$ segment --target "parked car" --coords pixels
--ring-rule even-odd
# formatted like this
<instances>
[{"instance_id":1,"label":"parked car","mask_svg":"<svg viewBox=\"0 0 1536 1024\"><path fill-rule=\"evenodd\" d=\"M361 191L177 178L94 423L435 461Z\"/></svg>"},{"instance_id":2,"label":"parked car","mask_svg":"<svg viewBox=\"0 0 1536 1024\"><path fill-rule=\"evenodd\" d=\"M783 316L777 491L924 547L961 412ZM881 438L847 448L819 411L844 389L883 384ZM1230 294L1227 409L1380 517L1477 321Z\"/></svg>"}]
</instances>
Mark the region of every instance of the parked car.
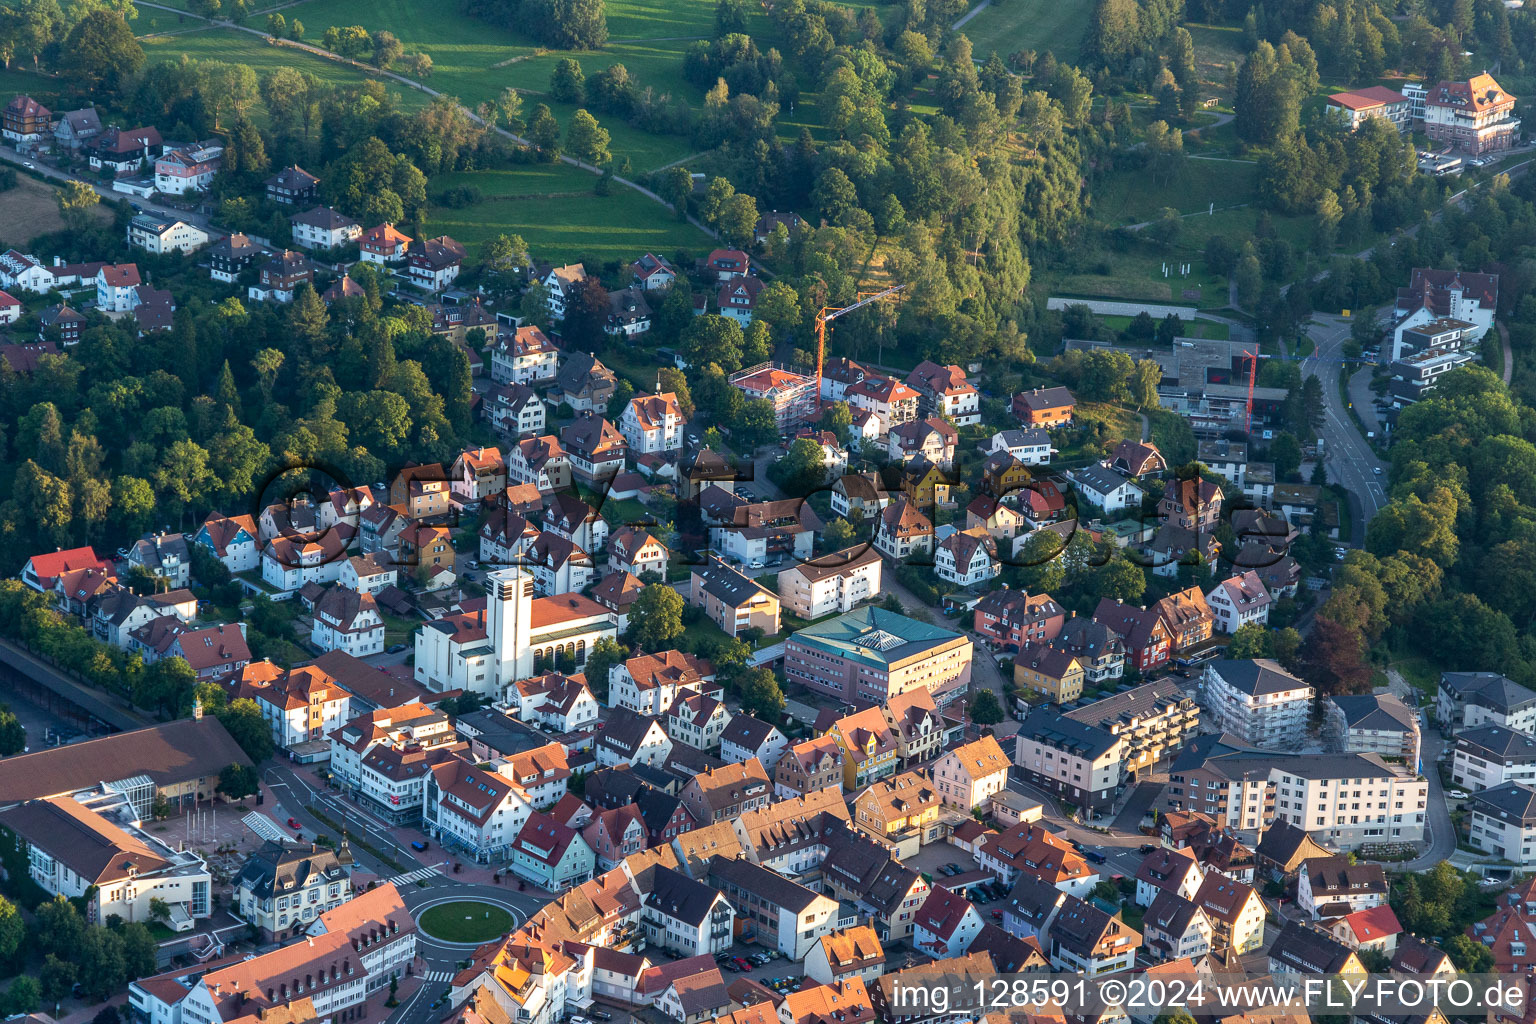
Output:
<instances>
[{"instance_id":1,"label":"parked car","mask_svg":"<svg viewBox=\"0 0 1536 1024\"><path fill-rule=\"evenodd\" d=\"M287 820L287 825L290 829L301 830L303 826L296 818L290 817Z\"/></svg>"},{"instance_id":2,"label":"parked car","mask_svg":"<svg viewBox=\"0 0 1536 1024\"><path fill-rule=\"evenodd\" d=\"M569 1019L571 1024L591 1024L591 1022L584 1017L574 1015Z\"/></svg>"},{"instance_id":3,"label":"parked car","mask_svg":"<svg viewBox=\"0 0 1536 1024\"><path fill-rule=\"evenodd\" d=\"M1454 789L1446 791L1446 796L1455 799L1468 799L1468 793L1459 789Z\"/></svg>"},{"instance_id":4,"label":"parked car","mask_svg":"<svg viewBox=\"0 0 1536 1024\"><path fill-rule=\"evenodd\" d=\"M411 845L414 850L421 851L426 851L429 847L429 842L422 840L424 841L412 841Z\"/></svg>"},{"instance_id":5,"label":"parked car","mask_svg":"<svg viewBox=\"0 0 1536 1024\"><path fill-rule=\"evenodd\" d=\"M613 1019L613 1014L603 1010L594 1008L588 1011L591 1016L596 1020L601 1021L609 1021Z\"/></svg>"},{"instance_id":6,"label":"parked car","mask_svg":"<svg viewBox=\"0 0 1536 1024\"><path fill-rule=\"evenodd\" d=\"M1138 848L1138 853L1147 854L1152 852L1157 849L1156 844L1148 843L1143 843Z\"/></svg>"},{"instance_id":7,"label":"parked car","mask_svg":"<svg viewBox=\"0 0 1536 1024\"><path fill-rule=\"evenodd\" d=\"M1105 863L1107 859L1103 853L1096 850L1091 850L1084 853L1085 858L1092 863L1099 864Z\"/></svg>"},{"instance_id":8,"label":"parked car","mask_svg":"<svg viewBox=\"0 0 1536 1024\"><path fill-rule=\"evenodd\" d=\"M742 971L749 971L752 965L745 957L739 956L735 956L732 962Z\"/></svg>"}]
</instances>

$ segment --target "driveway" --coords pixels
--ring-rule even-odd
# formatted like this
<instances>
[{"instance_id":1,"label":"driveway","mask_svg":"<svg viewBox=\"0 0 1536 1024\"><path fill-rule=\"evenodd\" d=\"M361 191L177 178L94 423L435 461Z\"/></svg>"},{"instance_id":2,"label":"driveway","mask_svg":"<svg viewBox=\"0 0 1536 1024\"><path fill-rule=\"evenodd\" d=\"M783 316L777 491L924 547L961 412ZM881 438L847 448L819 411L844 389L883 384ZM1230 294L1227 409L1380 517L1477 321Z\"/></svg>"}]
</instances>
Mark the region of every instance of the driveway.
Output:
<instances>
[{"instance_id":1,"label":"driveway","mask_svg":"<svg viewBox=\"0 0 1536 1024\"><path fill-rule=\"evenodd\" d=\"M1436 727L1424 731L1421 739L1423 771L1428 784L1427 822L1430 835L1430 846L1424 855L1402 865L1404 870L1417 872L1426 870L1447 859L1457 850L1457 838L1447 802L1439 777L1436 760L1447 743Z\"/></svg>"},{"instance_id":2,"label":"driveway","mask_svg":"<svg viewBox=\"0 0 1536 1024\"><path fill-rule=\"evenodd\" d=\"M1317 347L1302 363L1303 375L1319 377L1325 406L1325 419L1318 432L1325 445L1324 459L1329 480L1344 487L1351 499L1353 532L1352 542L1358 546L1363 543L1366 525L1387 501L1384 478L1386 464L1379 459L1360 433L1339 393L1338 371L1343 355L1343 347L1350 337L1349 322L1338 316L1315 314L1307 332Z\"/></svg>"}]
</instances>

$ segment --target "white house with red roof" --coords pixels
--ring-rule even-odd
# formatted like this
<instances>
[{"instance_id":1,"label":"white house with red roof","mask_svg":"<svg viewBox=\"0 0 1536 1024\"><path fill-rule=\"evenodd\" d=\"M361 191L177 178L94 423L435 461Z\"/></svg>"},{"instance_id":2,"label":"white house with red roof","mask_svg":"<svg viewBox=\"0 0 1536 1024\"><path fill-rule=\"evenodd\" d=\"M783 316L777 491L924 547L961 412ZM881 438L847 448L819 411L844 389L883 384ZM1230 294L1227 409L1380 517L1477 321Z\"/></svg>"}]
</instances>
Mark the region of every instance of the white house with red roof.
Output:
<instances>
[{"instance_id":1,"label":"white house with red roof","mask_svg":"<svg viewBox=\"0 0 1536 1024\"><path fill-rule=\"evenodd\" d=\"M665 392L656 394L641 394L634 397L621 415L619 428L631 450L639 454L677 450L683 447L683 428L686 420L682 413L675 392Z\"/></svg>"},{"instance_id":2,"label":"white house with red roof","mask_svg":"<svg viewBox=\"0 0 1536 1024\"><path fill-rule=\"evenodd\" d=\"M404 977L415 960L417 940L416 923L393 882L386 881L321 914L319 920L308 931L313 939L325 935L343 935L359 960L365 980L364 991L371 994Z\"/></svg>"},{"instance_id":3,"label":"white house with red roof","mask_svg":"<svg viewBox=\"0 0 1536 1024\"><path fill-rule=\"evenodd\" d=\"M518 328L511 337L503 340L492 350L491 375L494 382L529 384L551 380L557 375L559 350L538 326L529 324Z\"/></svg>"},{"instance_id":4,"label":"white house with red roof","mask_svg":"<svg viewBox=\"0 0 1536 1024\"><path fill-rule=\"evenodd\" d=\"M731 278L723 282L717 291L717 305L719 314L733 320L744 329L750 324L754 316L755 305L764 286L761 280L753 276L739 275Z\"/></svg>"},{"instance_id":5,"label":"white house with red roof","mask_svg":"<svg viewBox=\"0 0 1536 1024\"><path fill-rule=\"evenodd\" d=\"M407 251L408 273L411 283L429 292L438 292L446 288L457 278L466 254L465 246L448 236L444 235L432 239L418 240L411 243Z\"/></svg>"},{"instance_id":6,"label":"white house with red roof","mask_svg":"<svg viewBox=\"0 0 1536 1024\"><path fill-rule=\"evenodd\" d=\"M314 606L311 643L321 651L342 650L357 658L383 653L385 627L373 596L337 585L329 588Z\"/></svg>"},{"instance_id":7,"label":"white house with red roof","mask_svg":"<svg viewBox=\"0 0 1536 1024\"><path fill-rule=\"evenodd\" d=\"M245 638L244 623L213 626L200 629L192 629L175 617L169 615L154 620L130 634L129 650L140 653L147 665L169 657L183 657L200 681L221 679L232 675L251 663L252 656Z\"/></svg>"},{"instance_id":8,"label":"white house with red roof","mask_svg":"<svg viewBox=\"0 0 1536 1024\"><path fill-rule=\"evenodd\" d=\"M26 254L11 248L0 254L0 287L11 288L19 291L43 294L55 287L56 279L50 268L44 266L39 258L31 254Z\"/></svg>"},{"instance_id":9,"label":"white house with red roof","mask_svg":"<svg viewBox=\"0 0 1536 1024\"><path fill-rule=\"evenodd\" d=\"M918 392L906 384L890 378L870 376L848 387L845 393L845 399L851 407L864 410L874 414L879 426L879 436L885 436L894 427L900 424L913 421L917 418L920 396Z\"/></svg>"},{"instance_id":10,"label":"white house with red roof","mask_svg":"<svg viewBox=\"0 0 1536 1024\"><path fill-rule=\"evenodd\" d=\"M286 594L295 593L307 583L329 584L336 582L348 556L348 546L355 532L343 524L310 536L274 536L262 553L261 564L263 581L273 588Z\"/></svg>"},{"instance_id":11,"label":"white house with red roof","mask_svg":"<svg viewBox=\"0 0 1536 1024\"><path fill-rule=\"evenodd\" d=\"M137 289L143 283L136 263L103 265L98 271L95 279L97 307L104 312L130 312L139 302Z\"/></svg>"},{"instance_id":12,"label":"white house with red roof","mask_svg":"<svg viewBox=\"0 0 1536 1024\"><path fill-rule=\"evenodd\" d=\"M310 250L325 250L339 247L359 238L362 233L361 225L353 219L329 207L319 206L291 216L290 221L294 244Z\"/></svg>"},{"instance_id":13,"label":"white house with red roof","mask_svg":"<svg viewBox=\"0 0 1536 1024\"><path fill-rule=\"evenodd\" d=\"M427 833L440 841L447 839L480 863L506 859L513 853L513 843L533 813L533 807L520 787L501 775L485 771L462 759L455 758L432 768L427 777L423 813L423 826Z\"/></svg>"},{"instance_id":14,"label":"white house with red roof","mask_svg":"<svg viewBox=\"0 0 1536 1024\"><path fill-rule=\"evenodd\" d=\"M714 275L717 281L722 283L740 277L751 275L751 263L749 255L743 251L731 249L718 249L711 252L705 260L705 270Z\"/></svg>"},{"instance_id":15,"label":"white house with red roof","mask_svg":"<svg viewBox=\"0 0 1536 1024\"><path fill-rule=\"evenodd\" d=\"M402 261L406 258L407 248L413 241L412 237L397 230L393 224L387 222L369 229L359 237L360 260L381 266Z\"/></svg>"},{"instance_id":16,"label":"white house with red roof","mask_svg":"<svg viewBox=\"0 0 1536 1024\"><path fill-rule=\"evenodd\" d=\"M1230 635L1242 626L1252 623L1267 624L1272 601L1268 589L1254 570L1249 570L1218 583L1206 596L1206 602L1211 611L1215 630Z\"/></svg>"},{"instance_id":17,"label":"white house with red roof","mask_svg":"<svg viewBox=\"0 0 1536 1024\"><path fill-rule=\"evenodd\" d=\"M675 269L665 258L651 253L647 253L630 265L630 269L634 283L638 285L645 291L663 291L671 287L677 276Z\"/></svg>"},{"instance_id":18,"label":"white house with red roof","mask_svg":"<svg viewBox=\"0 0 1536 1024\"><path fill-rule=\"evenodd\" d=\"M260 562L259 531L250 515L228 516L214 513L207 519L192 541L202 546L211 553L232 573L244 572L257 568Z\"/></svg>"},{"instance_id":19,"label":"white house with red roof","mask_svg":"<svg viewBox=\"0 0 1536 1024\"><path fill-rule=\"evenodd\" d=\"M974 905L964 897L936 884L917 912L913 928L913 943L916 948L938 959L964 955L981 930L985 921Z\"/></svg>"},{"instance_id":20,"label":"white house with red roof","mask_svg":"<svg viewBox=\"0 0 1536 1024\"><path fill-rule=\"evenodd\" d=\"M0 291L0 325L15 323L20 318L22 310L22 302L4 291Z\"/></svg>"},{"instance_id":21,"label":"white house with red roof","mask_svg":"<svg viewBox=\"0 0 1536 1024\"><path fill-rule=\"evenodd\" d=\"M962 369L955 365L941 365L925 359L905 378L905 382L922 396L928 412L949 418L957 427L980 423L979 394L976 388L968 382Z\"/></svg>"},{"instance_id":22,"label":"white house with red roof","mask_svg":"<svg viewBox=\"0 0 1536 1024\"><path fill-rule=\"evenodd\" d=\"M1391 907L1386 904L1372 908L1356 911L1333 922L1330 929L1335 938L1357 951L1368 949L1378 951L1390 957L1395 951L1399 935L1403 934L1403 929Z\"/></svg>"},{"instance_id":23,"label":"white house with red roof","mask_svg":"<svg viewBox=\"0 0 1536 1024\"><path fill-rule=\"evenodd\" d=\"M161 154L155 161L155 186L157 191L172 195L178 195L205 190L222 166L223 146L216 141L209 140Z\"/></svg>"},{"instance_id":24,"label":"white house with red roof","mask_svg":"<svg viewBox=\"0 0 1536 1024\"><path fill-rule=\"evenodd\" d=\"M20 578L24 584L39 592L50 593L54 591L60 576L69 571L94 568L106 572L110 567L109 563L97 557L92 547L88 546L36 555L29 558L23 567Z\"/></svg>"}]
</instances>

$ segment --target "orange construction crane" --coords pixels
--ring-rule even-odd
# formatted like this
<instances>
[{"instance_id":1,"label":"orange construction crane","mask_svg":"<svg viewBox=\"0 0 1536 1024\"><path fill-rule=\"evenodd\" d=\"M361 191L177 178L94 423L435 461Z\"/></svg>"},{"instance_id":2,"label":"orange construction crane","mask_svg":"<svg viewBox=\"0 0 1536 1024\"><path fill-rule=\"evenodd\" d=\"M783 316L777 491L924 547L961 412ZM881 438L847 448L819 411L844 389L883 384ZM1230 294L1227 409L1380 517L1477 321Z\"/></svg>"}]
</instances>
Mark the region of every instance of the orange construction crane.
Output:
<instances>
[{"instance_id":1,"label":"orange construction crane","mask_svg":"<svg viewBox=\"0 0 1536 1024\"><path fill-rule=\"evenodd\" d=\"M1251 429L1257 361L1257 352L1244 350L1239 359L1246 359L1249 363L1249 376L1247 388L1245 433L1251 433Z\"/></svg>"},{"instance_id":2,"label":"orange construction crane","mask_svg":"<svg viewBox=\"0 0 1536 1024\"><path fill-rule=\"evenodd\" d=\"M857 301L846 307L823 307L816 319L816 408L819 417L822 405L822 384L825 354L827 324L833 319L881 300L894 296L906 287L904 283L876 292L859 292L856 296Z\"/></svg>"}]
</instances>

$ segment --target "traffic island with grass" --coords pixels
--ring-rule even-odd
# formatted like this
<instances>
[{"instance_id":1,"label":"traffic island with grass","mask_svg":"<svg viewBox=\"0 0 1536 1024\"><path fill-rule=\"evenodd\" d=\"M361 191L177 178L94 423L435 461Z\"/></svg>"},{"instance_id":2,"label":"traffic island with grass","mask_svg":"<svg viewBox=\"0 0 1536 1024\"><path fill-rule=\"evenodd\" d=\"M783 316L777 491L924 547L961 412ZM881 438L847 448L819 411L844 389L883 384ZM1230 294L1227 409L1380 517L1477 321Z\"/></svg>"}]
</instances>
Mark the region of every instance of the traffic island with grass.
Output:
<instances>
[{"instance_id":1,"label":"traffic island with grass","mask_svg":"<svg viewBox=\"0 0 1536 1024\"><path fill-rule=\"evenodd\" d=\"M479 901L466 900L437 905L423 912L418 922L420 928L430 936L447 942L480 943L497 938L511 931L513 926L512 915L503 908Z\"/></svg>"}]
</instances>

